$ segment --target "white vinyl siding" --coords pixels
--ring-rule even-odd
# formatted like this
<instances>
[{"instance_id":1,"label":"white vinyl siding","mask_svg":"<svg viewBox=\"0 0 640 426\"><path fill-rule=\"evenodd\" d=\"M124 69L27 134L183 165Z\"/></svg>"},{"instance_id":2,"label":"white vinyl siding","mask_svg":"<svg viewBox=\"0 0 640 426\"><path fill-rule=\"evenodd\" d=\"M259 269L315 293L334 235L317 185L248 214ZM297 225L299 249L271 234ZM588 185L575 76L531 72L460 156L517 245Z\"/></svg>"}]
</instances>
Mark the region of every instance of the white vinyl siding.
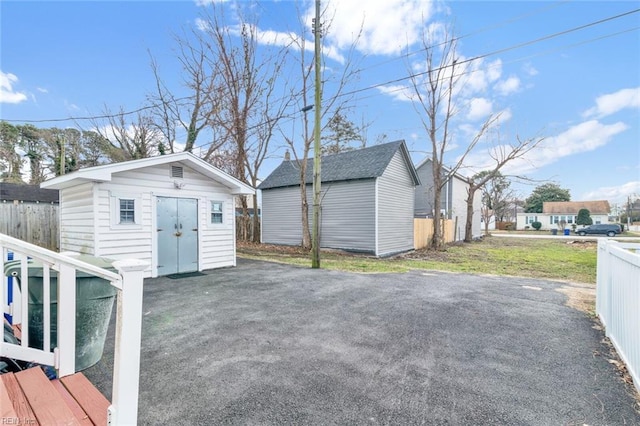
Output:
<instances>
[{"instance_id":1,"label":"white vinyl siding","mask_svg":"<svg viewBox=\"0 0 640 426\"><path fill-rule=\"evenodd\" d=\"M233 197L227 188L185 166L183 168L182 189L177 189L171 174L171 164L138 169L114 174L111 182L84 184L61 190L61 251L70 250L115 259L138 258L154 265L156 209L154 203L157 196L198 199L199 255L199 270L235 265L235 247ZM114 209L114 200L135 198L135 224L120 224L120 208ZM223 224L210 224L210 201L222 202L223 208ZM93 184L96 192L95 201L92 191ZM144 274L151 277L151 268Z\"/></svg>"},{"instance_id":2,"label":"white vinyl siding","mask_svg":"<svg viewBox=\"0 0 640 426\"><path fill-rule=\"evenodd\" d=\"M414 215L413 211L415 192L413 181L401 153L397 152L392 159L384 173L378 180L378 255L382 256L403 251L414 249L413 231Z\"/></svg>"},{"instance_id":3,"label":"white vinyl siding","mask_svg":"<svg viewBox=\"0 0 640 426\"><path fill-rule=\"evenodd\" d=\"M93 200L93 183L84 183L66 189L60 192L60 209L59 213L60 229L60 252L69 251L87 254L94 254L94 223Z\"/></svg>"}]
</instances>

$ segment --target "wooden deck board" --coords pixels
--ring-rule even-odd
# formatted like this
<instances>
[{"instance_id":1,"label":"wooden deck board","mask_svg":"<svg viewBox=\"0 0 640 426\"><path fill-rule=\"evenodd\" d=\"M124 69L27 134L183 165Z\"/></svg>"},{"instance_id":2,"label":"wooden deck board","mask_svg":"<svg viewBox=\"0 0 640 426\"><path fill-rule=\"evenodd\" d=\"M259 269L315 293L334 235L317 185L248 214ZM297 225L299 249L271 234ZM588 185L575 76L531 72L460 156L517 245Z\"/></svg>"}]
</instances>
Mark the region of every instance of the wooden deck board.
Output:
<instances>
[{"instance_id":1,"label":"wooden deck board","mask_svg":"<svg viewBox=\"0 0 640 426\"><path fill-rule=\"evenodd\" d=\"M9 394L4 383L4 380L0 380L0 419L17 419L19 418L17 413L13 406L12 399Z\"/></svg>"},{"instance_id":2,"label":"wooden deck board","mask_svg":"<svg viewBox=\"0 0 640 426\"><path fill-rule=\"evenodd\" d=\"M17 380L13 373L8 373L0 376L0 378L11 400L17 418L22 420L24 423L28 423L32 425L39 425L35 415L23 393Z\"/></svg>"},{"instance_id":3,"label":"wooden deck board","mask_svg":"<svg viewBox=\"0 0 640 426\"><path fill-rule=\"evenodd\" d=\"M90 426L94 425L85 411L76 400L69 392L63 384L59 379L51 380L51 383L62 397L67 405L71 410L82 425Z\"/></svg>"},{"instance_id":4,"label":"wooden deck board","mask_svg":"<svg viewBox=\"0 0 640 426\"><path fill-rule=\"evenodd\" d=\"M77 373L70 376L64 377L60 379L69 392L78 402L86 412L91 420L94 424L102 426L107 424L107 411L110 404L108 400L104 397L82 373Z\"/></svg>"},{"instance_id":5,"label":"wooden deck board","mask_svg":"<svg viewBox=\"0 0 640 426\"><path fill-rule=\"evenodd\" d=\"M31 368L14 374L39 423L45 425L53 424L76 425L81 425L63 399L44 374L40 368Z\"/></svg>"}]
</instances>

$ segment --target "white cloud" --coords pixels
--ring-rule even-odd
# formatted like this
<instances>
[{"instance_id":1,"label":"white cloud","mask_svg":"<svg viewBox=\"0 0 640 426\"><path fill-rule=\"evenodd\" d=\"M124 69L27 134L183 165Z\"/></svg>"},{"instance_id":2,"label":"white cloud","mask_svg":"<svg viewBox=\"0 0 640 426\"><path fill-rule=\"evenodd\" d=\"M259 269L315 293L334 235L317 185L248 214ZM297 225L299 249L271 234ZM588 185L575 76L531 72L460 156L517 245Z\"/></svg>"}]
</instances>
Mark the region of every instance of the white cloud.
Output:
<instances>
[{"instance_id":1,"label":"white cloud","mask_svg":"<svg viewBox=\"0 0 640 426\"><path fill-rule=\"evenodd\" d=\"M528 75L530 76L534 76L538 74L539 73L537 69L535 69L531 63L525 63L523 67L523 71Z\"/></svg>"},{"instance_id":2,"label":"white cloud","mask_svg":"<svg viewBox=\"0 0 640 426\"><path fill-rule=\"evenodd\" d=\"M0 103L10 103L14 104L22 102L28 99L27 98L26 94L21 92L16 91L13 89L13 85L18 82L17 76L13 74L0 71Z\"/></svg>"},{"instance_id":3,"label":"white cloud","mask_svg":"<svg viewBox=\"0 0 640 426\"><path fill-rule=\"evenodd\" d=\"M42 93L48 93L49 91L45 88L37 87L36 90Z\"/></svg>"},{"instance_id":4,"label":"white cloud","mask_svg":"<svg viewBox=\"0 0 640 426\"><path fill-rule=\"evenodd\" d=\"M218 3L225 3L229 1L230 0L196 0L194 1L197 6L207 6L211 4Z\"/></svg>"},{"instance_id":5,"label":"white cloud","mask_svg":"<svg viewBox=\"0 0 640 426\"><path fill-rule=\"evenodd\" d=\"M626 202L629 196L640 194L640 180L638 181L631 181L617 186L607 187L601 187L588 192L584 193L580 200L601 200L605 199L615 203L622 203Z\"/></svg>"},{"instance_id":6,"label":"white cloud","mask_svg":"<svg viewBox=\"0 0 640 426\"><path fill-rule=\"evenodd\" d=\"M494 89L499 95L506 96L516 92L520 89L520 79L514 76L511 76L505 80L499 81L494 85Z\"/></svg>"},{"instance_id":7,"label":"white cloud","mask_svg":"<svg viewBox=\"0 0 640 426\"><path fill-rule=\"evenodd\" d=\"M425 24L434 13L436 4L433 0L379 0L357 1L334 1L327 5L327 20L331 21L330 28L326 35L327 41L341 49L348 48L360 33L357 48L361 53L376 55L392 55L400 53L403 49L420 41L422 30ZM314 14L313 3L307 13L308 23Z\"/></svg>"},{"instance_id":8,"label":"white cloud","mask_svg":"<svg viewBox=\"0 0 640 426\"><path fill-rule=\"evenodd\" d=\"M197 29L201 31L206 32L210 30L211 28L208 21L207 21L199 17L195 19L195 24Z\"/></svg>"},{"instance_id":9,"label":"white cloud","mask_svg":"<svg viewBox=\"0 0 640 426\"><path fill-rule=\"evenodd\" d=\"M582 115L585 117L596 117L600 118L608 116L626 108L640 108L640 87L636 88L631 88L623 89L611 94L602 95L596 99L596 105L588 110Z\"/></svg>"},{"instance_id":10,"label":"white cloud","mask_svg":"<svg viewBox=\"0 0 640 426\"><path fill-rule=\"evenodd\" d=\"M505 108L505 109L499 112L499 117L497 121L497 125L503 124L509 121L510 121L513 116L512 110L509 108Z\"/></svg>"},{"instance_id":11,"label":"white cloud","mask_svg":"<svg viewBox=\"0 0 640 426\"><path fill-rule=\"evenodd\" d=\"M499 59L485 65L483 59L480 59L464 64L464 69L457 69L456 74L465 73L466 75L460 85L462 92L465 96L472 96L476 94L485 92L489 86L491 84L497 81L502 76L502 61ZM459 61L467 60L464 57L460 56Z\"/></svg>"},{"instance_id":12,"label":"white cloud","mask_svg":"<svg viewBox=\"0 0 640 426\"><path fill-rule=\"evenodd\" d=\"M389 96L396 100L408 102L412 102L416 96L413 88L409 86L399 85L389 85L385 86L381 86L377 87L380 92Z\"/></svg>"},{"instance_id":13,"label":"white cloud","mask_svg":"<svg viewBox=\"0 0 640 426\"><path fill-rule=\"evenodd\" d=\"M561 134L547 138L533 150L528 153L525 157L514 160L506 165L503 170L503 174L524 175L544 166L555 162L562 158L594 150L603 146L610 142L614 136L626 130L628 126L621 122L610 124L604 124L597 121L591 120L573 126ZM478 171L491 167L495 162L488 151L476 152L466 158L465 162L467 166ZM510 150L508 145L498 145L494 149Z\"/></svg>"},{"instance_id":14,"label":"white cloud","mask_svg":"<svg viewBox=\"0 0 640 426\"><path fill-rule=\"evenodd\" d=\"M485 98L473 98L469 104L469 111L468 109L467 119L473 121L479 120L488 116L492 113L493 105L491 101Z\"/></svg>"}]
</instances>

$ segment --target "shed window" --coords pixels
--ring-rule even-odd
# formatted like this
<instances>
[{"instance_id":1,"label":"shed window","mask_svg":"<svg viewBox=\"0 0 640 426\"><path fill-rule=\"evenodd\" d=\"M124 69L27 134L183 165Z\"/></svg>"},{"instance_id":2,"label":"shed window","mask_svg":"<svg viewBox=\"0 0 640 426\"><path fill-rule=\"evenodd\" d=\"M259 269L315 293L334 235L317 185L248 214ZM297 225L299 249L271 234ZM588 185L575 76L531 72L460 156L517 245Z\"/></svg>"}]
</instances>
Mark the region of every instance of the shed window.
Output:
<instances>
[{"instance_id":1,"label":"shed window","mask_svg":"<svg viewBox=\"0 0 640 426\"><path fill-rule=\"evenodd\" d=\"M214 224L222 224L223 222L223 202L219 201L212 201L211 204L211 223Z\"/></svg>"},{"instance_id":2,"label":"shed window","mask_svg":"<svg viewBox=\"0 0 640 426\"><path fill-rule=\"evenodd\" d=\"M130 223L135 223L135 199L119 199L119 215L120 219L119 223L123 224Z\"/></svg>"}]
</instances>

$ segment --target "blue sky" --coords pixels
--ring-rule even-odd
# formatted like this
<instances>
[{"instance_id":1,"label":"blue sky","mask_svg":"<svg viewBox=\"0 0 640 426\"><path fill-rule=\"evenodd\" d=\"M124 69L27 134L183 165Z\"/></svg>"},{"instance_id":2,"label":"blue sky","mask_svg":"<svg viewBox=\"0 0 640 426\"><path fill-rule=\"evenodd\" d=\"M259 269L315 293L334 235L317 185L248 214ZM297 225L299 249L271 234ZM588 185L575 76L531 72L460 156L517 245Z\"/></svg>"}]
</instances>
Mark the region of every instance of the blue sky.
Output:
<instances>
[{"instance_id":1,"label":"blue sky","mask_svg":"<svg viewBox=\"0 0 640 426\"><path fill-rule=\"evenodd\" d=\"M459 37L458 56L465 59L483 57L472 62L464 90L459 91L460 112L456 117L452 149L447 152L446 162L452 163L483 120L491 113L500 113L500 139L493 138L492 144L504 144L516 138L546 137L541 146L523 161L512 164L506 171L540 181L551 180L570 190L573 200L609 199L612 203L623 203L628 196L640 196L640 15L637 1L563 1L559 2L521 1L456 1L450 2L373 0L330 4L335 19L324 40L326 73L339 72L354 32L362 25L363 32L356 48L361 71L358 79L351 82L348 90L359 91L350 102L350 118L357 123L368 122L368 144L373 144L382 133L390 140L405 139L416 163L422 160L430 149L421 120L411 102L404 77L423 68L424 58L418 54L403 56L406 51L414 52L420 49L420 30L429 24L452 24ZM142 106L154 86L148 51L155 56L168 83L180 90L180 69L175 58L173 34L196 27L208 1L95 1L50 2L0 1L0 118L18 123L35 120L38 127L74 126L74 121L45 121L102 114L106 104L111 110L134 110ZM259 2L259 28L266 36L296 29L296 3L289 1ZM482 142L467 160L468 167L486 164L488 142ZM275 140L274 157L266 163L260 174L265 178L281 160L283 142ZM521 197L527 197L535 185L515 185ZM311 14L311 2L298 5L304 13Z\"/></svg>"}]
</instances>

